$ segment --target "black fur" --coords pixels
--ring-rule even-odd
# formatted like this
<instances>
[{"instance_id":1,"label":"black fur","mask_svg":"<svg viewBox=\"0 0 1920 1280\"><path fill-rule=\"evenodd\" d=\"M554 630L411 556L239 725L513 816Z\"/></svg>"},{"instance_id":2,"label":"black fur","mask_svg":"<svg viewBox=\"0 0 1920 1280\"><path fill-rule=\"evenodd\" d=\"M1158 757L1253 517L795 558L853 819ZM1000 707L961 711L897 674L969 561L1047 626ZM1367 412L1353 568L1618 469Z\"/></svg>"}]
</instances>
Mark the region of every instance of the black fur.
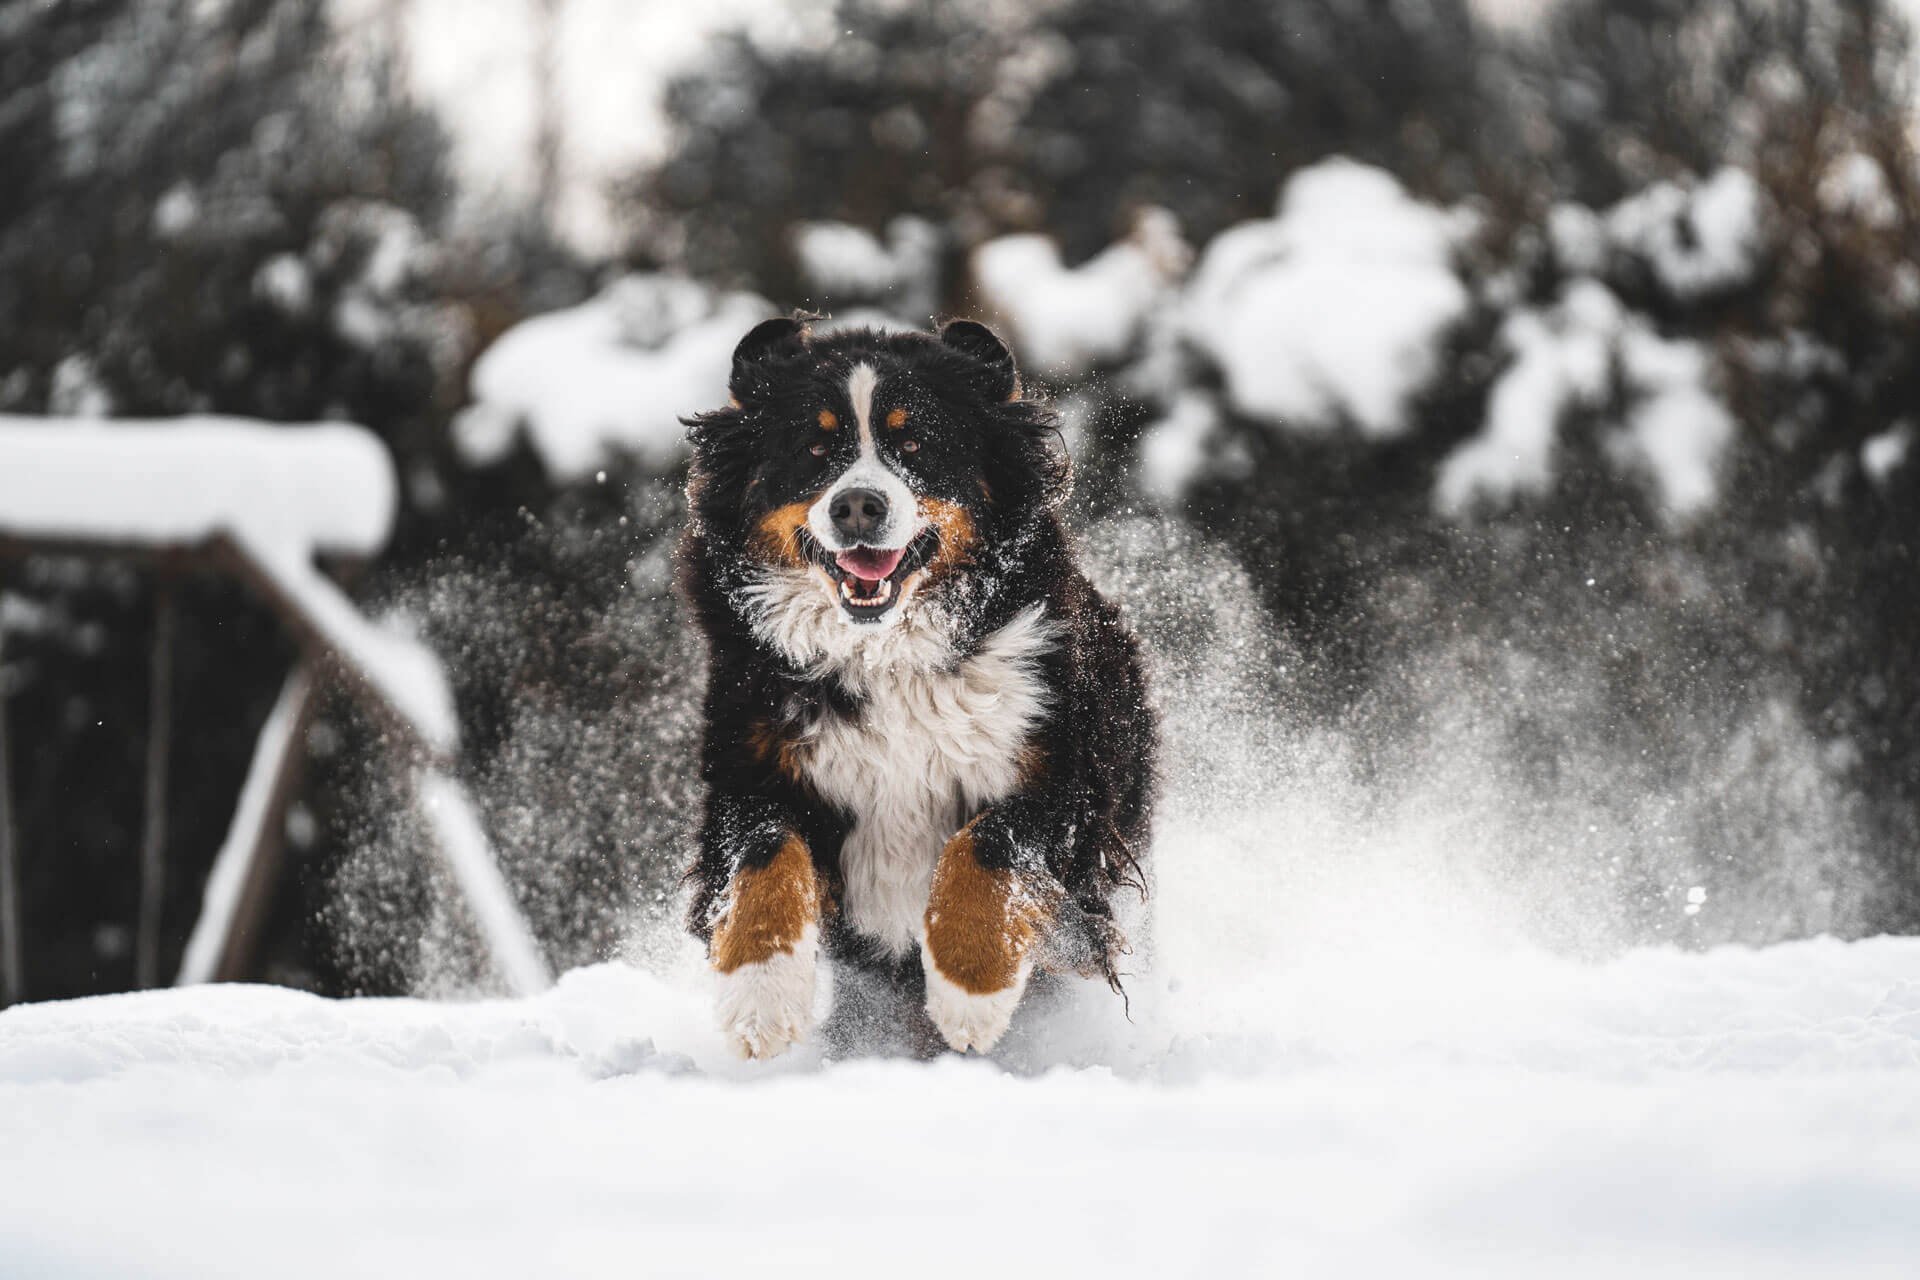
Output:
<instances>
[{"instance_id":1,"label":"black fur","mask_svg":"<svg viewBox=\"0 0 1920 1280\"><path fill-rule=\"evenodd\" d=\"M810 678L756 638L743 615L742 591L769 556L756 531L770 514L816 498L858 451L854 430L821 430L821 409L844 416L847 375L861 361L880 370L883 400L874 405L876 418L896 404L909 410L909 429L888 434L888 451L910 436L920 447L884 455L919 497L963 508L975 535L963 563L925 588L955 614L961 658L1037 600L1062 633L1042 663L1052 706L1029 742L1005 744L1009 754L1039 761L1026 788L989 808L974 829L980 863L1045 876L1063 890L1047 949L1055 964L1117 980L1126 942L1112 921L1115 894L1146 891L1143 863L1157 741L1136 643L1115 610L1080 573L1058 514L1070 476L1053 414L1044 401L1021 393L1012 356L989 329L968 321L953 321L937 335L857 330L813 337L801 318L766 321L744 337L735 354L730 384L734 404L687 420L695 454L689 482L690 520L679 551L679 583L711 653L702 775L708 791L698 853L688 875L693 891L688 926L706 940L732 876L770 862L791 828L804 838L831 897L840 894L839 849L852 820L768 760L768 741L797 737L825 717L857 718L865 713L859 695L831 676ZM865 954L861 939L831 911L825 936L828 953L844 960Z\"/></svg>"}]
</instances>

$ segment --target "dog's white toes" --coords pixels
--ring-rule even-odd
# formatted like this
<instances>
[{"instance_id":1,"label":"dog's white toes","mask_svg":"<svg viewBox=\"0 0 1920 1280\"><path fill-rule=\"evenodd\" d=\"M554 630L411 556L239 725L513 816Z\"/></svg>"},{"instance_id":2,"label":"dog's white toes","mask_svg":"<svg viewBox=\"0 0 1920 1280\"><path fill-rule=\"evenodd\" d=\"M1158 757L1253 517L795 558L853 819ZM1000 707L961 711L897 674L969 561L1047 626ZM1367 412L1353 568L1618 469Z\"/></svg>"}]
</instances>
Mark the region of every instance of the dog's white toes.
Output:
<instances>
[{"instance_id":1,"label":"dog's white toes","mask_svg":"<svg viewBox=\"0 0 1920 1280\"><path fill-rule=\"evenodd\" d=\"M751 1015L726 1027L729 1044L737 1056L748 1059L765 1059L777 1056L792 1046L805 1041L808 1027L776 1014L773 1021L764 1021Z\"/></svg>"},{"instance_id":2,"label":"dog's white toes","mask_svg":"<svg viewBox=\"0 0 1920 1280\"><path fill-rule=\"evenodd\" d=\"M1022 963L1012 984L1003 990L982 994L972 993L945 977L923 945L923 965L927 987L926 1011L948 1045L956 1051L987 1053L1004 1035L1023 993L1031 968L1030 964Z\"/></svg>"},{"instance_id":3,"label":"dog's white toes","mask_svg":"<svg viewBox=\"0 0 1920 1280\"><path fill-rule=\"evenodd\" d=\"M716 1007L719 1024L736 1053L748 1058L770 1058L805 1040L811 1028L816 974L817 933L811 924L791 952L778 952L764 961L746 964L718 975L719 991Z\"/></svg>"}]
</instances>

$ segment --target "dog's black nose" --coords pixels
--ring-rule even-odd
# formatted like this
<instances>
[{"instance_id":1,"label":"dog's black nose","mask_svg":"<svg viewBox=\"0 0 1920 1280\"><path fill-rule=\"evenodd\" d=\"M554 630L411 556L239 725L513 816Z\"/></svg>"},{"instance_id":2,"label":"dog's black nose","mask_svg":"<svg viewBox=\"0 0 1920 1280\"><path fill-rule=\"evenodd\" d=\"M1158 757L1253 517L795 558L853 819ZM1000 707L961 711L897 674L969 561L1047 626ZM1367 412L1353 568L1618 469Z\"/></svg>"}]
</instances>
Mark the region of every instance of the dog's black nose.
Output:
<instances>
[{"instance_id":1,"label":"dog's black nose","mask_svg":"<svg viewBox=\"0 0 1920 1280\"><path fill-rule=\"evenodd\" d=\"M887 498L881 493L870 489L855 488L842 491L831 500L828 513L834 529L849 546L865 542L877 535L888 516Z\"/></svg>"}]
</instances>

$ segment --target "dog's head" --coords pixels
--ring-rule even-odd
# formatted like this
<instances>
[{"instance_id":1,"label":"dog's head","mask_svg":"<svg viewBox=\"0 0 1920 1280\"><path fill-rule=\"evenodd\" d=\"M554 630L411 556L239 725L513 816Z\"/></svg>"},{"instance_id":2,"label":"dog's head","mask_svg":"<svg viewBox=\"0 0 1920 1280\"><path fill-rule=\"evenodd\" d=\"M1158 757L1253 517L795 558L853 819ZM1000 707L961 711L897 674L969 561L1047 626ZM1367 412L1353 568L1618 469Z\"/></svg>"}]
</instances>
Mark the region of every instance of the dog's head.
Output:
<instances>
[{"instance_id":1,"label":"dog's head","mask_svg":"<svg viewBox=\"0 0 1920 1280\"><path fill-rule=\"evenodd\" d=\"M1011 352L987 327L970 321L951 321L936 334L853 330L815 337L800 319L766 321L744 336L733 355L730 406L688 420L695 453L689 488L696 525L717 561L760 580L809 581L845 624L858 629L885 625L911 611L916 602L978 570L987 549L1006 546L1061 499L1068 469L1045 403L1023 397Z\"/></svg>"}]
</instances>

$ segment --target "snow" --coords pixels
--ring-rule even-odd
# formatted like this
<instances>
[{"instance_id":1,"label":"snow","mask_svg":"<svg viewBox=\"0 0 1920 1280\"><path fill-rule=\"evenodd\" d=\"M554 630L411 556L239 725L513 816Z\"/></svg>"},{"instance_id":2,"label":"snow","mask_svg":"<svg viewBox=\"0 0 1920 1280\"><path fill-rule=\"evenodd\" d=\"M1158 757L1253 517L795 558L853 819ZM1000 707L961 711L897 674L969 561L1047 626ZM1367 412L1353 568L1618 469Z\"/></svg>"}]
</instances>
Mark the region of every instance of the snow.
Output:
<instances>
[{"instance_id":1,"label":"snow","mask_svg":"<svg viewBox=\"0 0 1920 1280\"><path fill-rule=\"evenodd\" d=\"M1221 367L1230 403L1242 413L1295 431L1324 431L1348 419L1368 438L1388 439L1409 431L1408 402L1437 371L1440 342L1469 308L1469 294L1450 264L1455 247L1475 224L1465 212L1443 210L1411 199L1389 173L1336 157L1298 172L1287 182L1276 219L1240 224L1210 242L1182 302L1180 324L1189 341Z\"/></svg>"},{"instance_id":2,"label":"snow","mask_svg":"<svg viewBox=\"0 0 1920 1280\"><path fill-rule=\"evenodd\" d=\"M334 331L351 343L370 350L390 341L397 327L417 311L404 302L406 287L428 274L436 266L437 250L414 217L402 208L379 201L341 200L327 207L319 221L315 241L306 255L311 266L325 272L349 266L352 275L342 281L332 316ZM256 276L255 289L272 288L289 291L273 300L291 310L300 290L289 270L274 267L278 279Z\"/></svg>"},{"instance_id":3,"label":"snow","mask_svg":"<svg viewBox=\"0 0 1920 1280\"><path fill-rule=\"evenodd\" d=\"M887 224L885 243L864 228L841 222L801 222L794 229L794 251L802 282L821 295L840 300L887 301L894 312L920 326L929 322L938 304L941 232L925 219L903 214Z\"/></svg>"},{"instance_id":4,"label":"snow","mask_svg":"<svg viewBox=\"0 0 1920 1280\"><path fill-rule=\"evenodd\" d=\"M1605 267L1608 248L1605 225L1599 215L1584 205L1563 201L1553 206L1549 213L1547 227L1549 240L1562 269L1573 275L1599 275Z\"/></svg>"},{"instance_id":5,"label":"snow","mask_svg":"<svg viewBox=\"0 0 1920 1280\"><path fill-rule=\"evenodd\" d=\"M480 464L499 458L522 430L556 480L581 480L605 465L614 450L630 451L650 469L669 471L685 454L682 414L725 404L733 348L752 325L774 313L771 305L754 294L717 294L681 277L640 274L623 279L584 304L536 316L505 332L476 362L470 383L476 403L455 422L455 443L469 463Z\"/></svg>"},{"instance_id":6,"label":"snow","mask_svg":"<svg viewBox=\"0 0 1920 1280\"><path fill-rule=\"evenodd\" d=\"M1663 512L1681 524L1708 508L1718 495L1717 465L1735 434L1734 420L1711 390L1712 369L1705 351L1694 341L1660 338L1643 318L1630 314L1610 291L1595 281L1576 277L1551 309L1522 309L1507 318L1500 337L1514 359L1493 387L1482 432L1459 445L1442 463L1435 486L1434 507L1444 515L1459 519L1483 504L1499 507L1549 492L1555 476L1553 458L1564 417L1574 408L1605 409L1616 371L1628 400L1624 428L1606 442L1608 456L1618 470L1650 477Z\"/></svg>"},{"instance_id":7,"label":"snow","mask_svg":"<svg viewBox=\"0 0 1920 1280\"><path fill-rule=\"evenodd\" d=\"M1536 30L1558 0L1469 0L1468 8L1474 17L1495 31L1508 36L1525 35Z\"/></svg>"},{"instance_id":8,"label":"snow","mask_svg":"<svg viewBox=\"0 0 1920 1280\"><path fill-rule=\"evenodd\" d=\"M1760 255L1762 194L1753 176L1731 165L1691 188L1669 181L1658 182L1615 205L1604 217L1612 243L1643 258L1669 292L1682 301L1689 301L1739 285L1751 277Z\"/></svg>"},{"instance_id":9,"label":"snow","mask_svg":"<svg viewBox=\"0 0 1920 1280\"><path fill-rule=\"evenodd\" d=\"M1904 421L1866 440L1861 447L1861 461L1864 472L1875 484L1885 485L1895 471L1908 462L1915 439L1915 430L1911 423Z\"/></svg>"},{"instance_id":10,"label":"snow","mask_svg":"<svg viewBox=\"0 0 1920 1280\"><path fill-rule=\"evenodd\" d=\"M396 509L397 486L392 462L383 444L369 430L348 424L280 425L211 417L156 421L44 419L0 415L0 531L74 540L191 546L223 532L306 556L319 552L368 558L386 544Z\"/></svg>"},{"instance_id":11,"label":"snow","mask_svg":"<svg viewBox=\"0 0 1920 1280\"><path fill-rule=\"evenodd\" d=\"M975 282L985 303L1007 323L1026 367L1046 376L1072 376L1127 355L1151 311L1161 305L1189 265L1192 256L1171 213L1151 208L1138 217L1130 235L1079 267L1065 268L1054 240L1039 234L1008 235L977 247L971 260Z\"/></svg>"},{"instance_id":12,"label":"snow","mask_svg":"<svg viewBox=\"0 0 1920 1280\"><path fill-rule=\"evenodd\" d=\"M1891 190L1884 169L1874 157L1864 152L1846 152L1831 162L1822 176L1817 193L1822 208L1830 214L1855 218L1872 229L1884 231L1897 226L1900 215L1899 203Z\"/></svg>"},{"instance_id":13,"label":"snow","mask_svg":"<svg viewBox=\"0 0 1920 1280\"><path fill-rule=\"evenodd\" d=\"M328 269L353 254L358 256L355 286L378 298L396 296L409 282L432 266L436 250L414 216L402 207L379 201L343 200L329 205L320 218L315 243L309 252L317 265Z\"/></svg>"},{"instance_id":14,"label":"snow","mask_svg":"<svg viewBox=\"0 0 1920 1280\"><path fill-rule=\"evenodd\" d=\"M1594 282L1582 280L1570 285L1558 306L1549 311L1522 310L1507 318L1500 338L1515 358L1490 393L1486 422L1481 433L1458 447L1443 463L1436 482L1436 506L1442 513L1458 517L1482 499L1498 505L1547 492L1553 480L1551 461L1559 421L1570 404L1599 402L1607 390L1613 343L1625 317L1614 295Z\"/></svg>"},{"instance_id":15,"label":"snow","mask_svg":"<svg viewBox=\"0 0 1920 1280\"><path fill-rule=\"evenodd\" d=\"M1190 391L1177 397L1164 416L1147 426L1140 443L1139 476L1146 493L1165 503L1177 500L1206 467L1209 441L1218 425L1218 412L1210 397Z\"/></svg>"},{"instance_id":16,"label":"snow","mask_svg":"<svg viewBox=\"0 0 1920 1280\"><path fill-rule=\"evenodd\" d=\"M454 877L510 989L523 995L545 991L553 982L546 963L502 874L466 788L438 770L423 770L415 781L421 809L426 815L445 864Z\"/></svg>"},{"instance_id":17,"label":"snow","mask_svg":"<svg viewBox=\"0 0 1920 1280\"><path fill-rule=\"evenodd\" d=\"M1688 303L1741 285L1752 277L1764 246L1764 197L1756 180L1744 170L1729 165L1703 181L1659 181L1599 213L1575 203L1557 203L1549 212L1546 231L1559 267L1571 277L1603 276L1616 256L1640 261L1675 299ZM1869 156L1853 154L1839 160L1821 179L1820 198L1830 212L1849 212L1871 222L1879 216L1877 202L1886 200L1884 176Z\"/></svg>"},{"instance_id":18,"label":"snow","mask_svg":"<svg viewBox=\"0 0 1920 1280\"><path fill-rule=\"evenodd\" d=\"M279 988L216 986L14 1008L0 1015L0 1252L34 1277L451 1274L476 1277L628 1270L673 1277L776 1265L784 1275L858 1274L907 1260L928 1275L977 1274L982 1265L1067 1274L1279 1274L1515 1276L1907 1275L1920 1234L1920 939L1820 940L1755 951L1636 951L1592 968L1532 955L1403 957L1397 970L1309 966L1243 975L1261 1033L1154 1025L1167 1010L1137 1006L1138 1038L1160 1043L1138 1061L822 1061L815 1050L759 1066L727 1058L698 982L614 964L578 970L536 999L455 1004L400 1000L327 1001Z\"/></svg>"},{"instance_id":19,"label":"snow","mask_svg":"<svg viewBox=\"0 0 1920 1280\"><path fill-rule=\"evenodd\" d=\"M1634 324L1622 334L1620 350L1624 376L1641 397L1629 412L1626 436L1617 447L1622 457L1651 473L1664 512L1681 522L1708 509L1717 496L1716 464L1737 431L1733 419L1707 387L1709 365L1706 354L1697 342L1661 338L1644 325Z\"/></svg>"},{"instance_id":20,"label":"snow","mask_svg":"<svg viewBox=\"0 0 1920 1280\"><path fill-rule=\"evenodd\" d=\"M256 271L252 284L254 294L286 313L297 315L306 311L312 301L313 289L311 274L303 260L295 254L282 252L266 260Z\"/></svg>"},{"instance_id":21,"label":"snow","mask_svg":"<svg viewBox=\"0 0 1920 1280\"><path fill-rule=\"evenodd\" d=\"M382 704L403 722L428 750L442 756L449 754L459 740L458 716L446 675L436 655L406 630L402 619L385 626L368 619L332 581L317 570L307 556L242 535L235 539L250 561L293 608L369 687Z\"/></svg>"},{"instance_id":22,"label":"snow","mask_svg":"<svg viewBox=\"0 0 1920 1280\"><path fill-rule=\"evenodd\" d=\"M198 200L190 184L182 181L170 188L155 205L152 217L153 232L159 239L175 239L183 237L199 219L200 212Z\"/></svg>"},{"instance_id":23,"label":"snow","mask_svg":"<svg viewBox=\"0 0 1920 1280\"><path fill-rule=\"evenodd\" d=\"M804 280L824 290L868 294L882 292L894 285L896 277L895 264L878 239L865 229L839 222L798 223L794 231L796 257Z\"/></svg>"},{"instance_id":24,"label":"snow","mask_svg":"<svg viewBox=\"0 0 1920 1280\"><path fill-rule=\"evenodd\" d=\"M83 353L75 352L64 357L54 366L49 393L49 406L52 413L62 416L85 418L102 418L112 415L114 405L111 393L100 381L94 365Z\"/></svg>"}]
</instances>

